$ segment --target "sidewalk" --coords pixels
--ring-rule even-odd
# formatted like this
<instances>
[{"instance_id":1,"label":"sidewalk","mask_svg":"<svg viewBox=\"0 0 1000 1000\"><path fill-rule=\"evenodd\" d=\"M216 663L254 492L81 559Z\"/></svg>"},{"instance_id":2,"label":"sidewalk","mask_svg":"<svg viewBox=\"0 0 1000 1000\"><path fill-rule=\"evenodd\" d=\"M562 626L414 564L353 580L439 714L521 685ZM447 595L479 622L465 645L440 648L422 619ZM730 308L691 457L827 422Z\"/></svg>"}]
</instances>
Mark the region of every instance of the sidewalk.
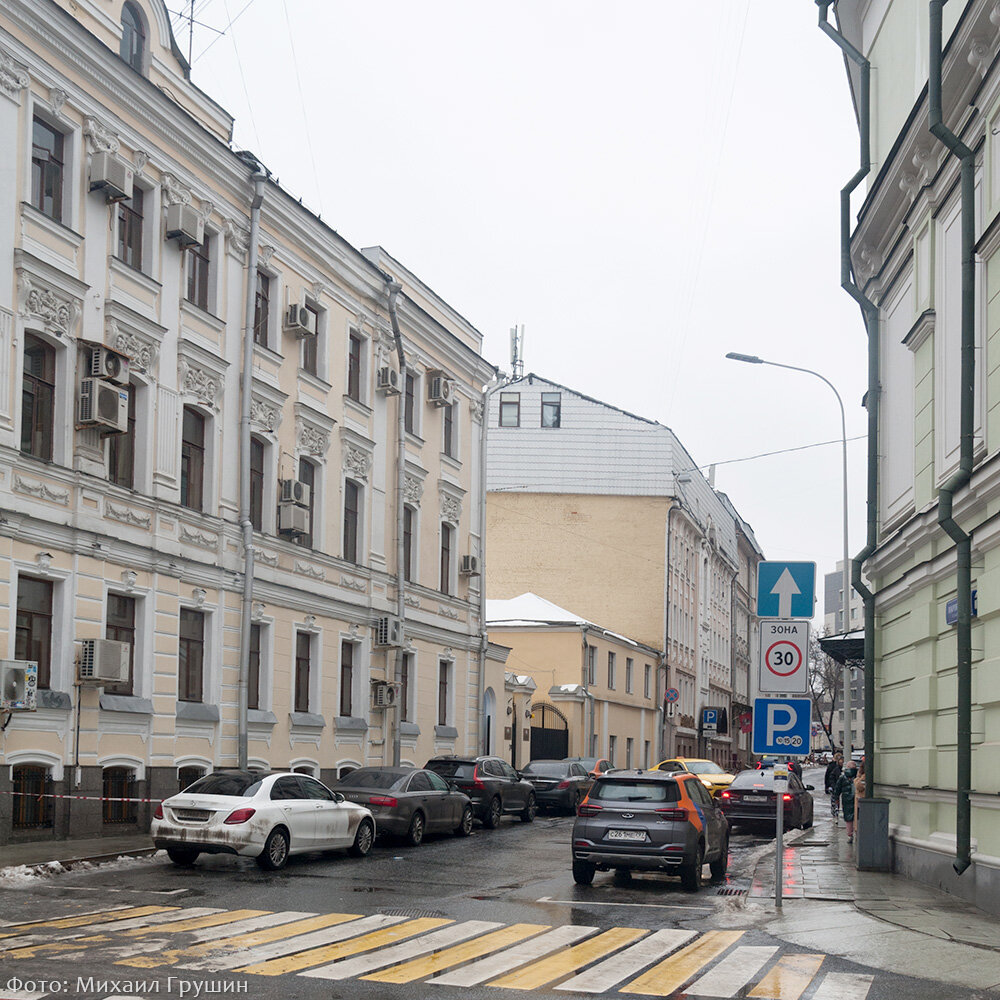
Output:
<instances>
[{"instance_id":1,"label":"sidewalk","mask_svg":"<svg viewBox=\"0 0 1000 1000\"><path fill-rule=\"evenodd\" d=\"M0 846L0 874L8 867L28 866L47 866L56 861L66 868L82 862L102 862L116 859L121 856L140 856L155 853L149 834L134 834L126 836L81 839L51 840Z\"/></svg>"},{"instance_id":2,"label":"sidewalk","mask_svg":"<svg viewBox=\"0 0 1000 1000\"><path fill-rule=\"evenodd\" d=\"M815 828L790 835L786 840L782 862L783 904L780 912L774 907L775 869L773 850L757 861L744 912L758 911L762 918L761 929L789 943L888 971L1000 993L1000 920L951 895L894 874L860 872L854 867L856 845L848 845L843 820L835 827L821 792L817 797Z\"/></svg>"}]
</instances>

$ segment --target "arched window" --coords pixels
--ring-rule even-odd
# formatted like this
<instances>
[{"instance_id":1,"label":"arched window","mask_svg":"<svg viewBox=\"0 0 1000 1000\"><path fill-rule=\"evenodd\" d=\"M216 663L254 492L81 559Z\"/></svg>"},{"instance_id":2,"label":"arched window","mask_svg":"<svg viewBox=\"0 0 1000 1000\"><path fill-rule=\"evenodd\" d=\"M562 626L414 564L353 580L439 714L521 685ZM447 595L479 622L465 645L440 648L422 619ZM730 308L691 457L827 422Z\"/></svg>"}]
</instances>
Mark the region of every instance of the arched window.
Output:
<instances>
[{"instance_id":1,"label":"arched window","mask_svg":"<svg viewBox=\"0 0 1000 1000\"><path fill-rule=\"evenodd\" d=\"M135 801L135 773L132 768L121 766L110 766L103 770L103 823L108 824L131 824L137 822L137 805Z\"/></svg>"},{"instance_id":2,"label":"arched window","mask_svg":"<svg viewBox=\"0 0 1000 1000\"><path fill-rule=\"evenodd\" d=\"M12 828L17 829L30 829L51 828L53 824L53 814L52 781L50 769L45 765L23 764L12 767Z\"/></svg>"},{"instance_id":3,"label":"arched window","mask_svg":"<svg viewBox=\"0 0 1000 1000\"><path fill-rule=\"evenodd\" d=\"M122 59L138 72L143 73L146 37L142 16L134 3L127 2L123 5L121 17L122 33L120 52Z\"/></svg>"}]
</instances>

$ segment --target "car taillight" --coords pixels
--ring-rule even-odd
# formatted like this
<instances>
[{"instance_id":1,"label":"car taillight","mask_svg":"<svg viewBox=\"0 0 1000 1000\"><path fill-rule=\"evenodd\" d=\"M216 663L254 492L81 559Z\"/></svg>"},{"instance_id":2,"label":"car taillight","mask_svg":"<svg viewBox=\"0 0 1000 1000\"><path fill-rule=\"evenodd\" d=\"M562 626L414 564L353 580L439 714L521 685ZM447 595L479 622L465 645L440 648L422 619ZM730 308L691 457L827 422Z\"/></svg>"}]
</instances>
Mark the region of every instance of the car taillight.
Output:
<instances>
[{"instance_id":1,"label":"car taillight","mask_svg":"<svg viewBox=\"0 0 1000 1000\"><path fill-rule=\"evenodd\" d=\"M557 789L565 789L571 786L569 780L563 780L557 785Z\"/></svg>"},{"instance_id":2,"label":"car taillight","mask_svg":"<svg viewBox=\"0 0 1000 1000\"><path fill-rule=\"evenodd\" d=\"M785 801L792 801L793 797L791 794L786 793L782 795L782 799Z\"/></svg>"},{"instance_id":3,"label":"car taillight","mask_svg":"<svg viewBox=\"0 0 1000 1000\"><path fill-rule=\"evenodd\" d=\"M395 808L398 804L398 798L386 796L370 796L368 802L370 805L383 806L391 808Z\"/></svg>"},{"instance_id":4,"label":"car taillight","mask_svg":"<svg viewBox=\"0 0 1000 1000\"><path fill-rule=\"evenodd\" d=\"M247 822L255 813L255 809L251 808L241 808L231 812L229 816L224 820L224 825L237 825Z\"/></svg>"},{"instance_id":5,"label":"car taillight","mask_svg":"<svg viewBox=\"0 0 1000 1000\"><path fill-rule=\"evenodd\" d=\"M728 791L725 791L721 792L720 797L724 799L730 799L732 794Z\"/></svg>"},{"instance_id":6,"label":"car taillight","mask_svg":"<svg viewBox=\"0 0 1000 1000\"><path fill-rule=\"evenodd\" d=\"M602 806L591 804L585 799L578 808L577 813L578 816L584 816L588 817L597 815L602 810Z\"/></svg>"},{"instance_id":7,"label":"car taillight","mask_svg":"<svg viewBox=\"0 0 1000 1000\"><path fill-rule=\"evenodd\" d=\"M472 787L477 790L485 791L485 785L480 778L478 772L478 765L474 768Z\"/></svg>"},{"instance_id":8,"label":"car taillight","mask_svg":"<svg viewBox=\"0 0 1000 1000\"><path fill-rule=\"evenodd\" d=\"M162 803L157 805L153 818L161 821L164 817Z\"/></svg>"},{"instance_id":9,"label":"car taillight","mask_svg":"<svg viewBox=\"0 0 1000 1000\"><path fill-rule=\"evenodd\" d=\"M664 819L672 821L683 821L687 819L687 811L683 809L671 808L659 808L654 811Z\"/></svg>"}]
</instances>

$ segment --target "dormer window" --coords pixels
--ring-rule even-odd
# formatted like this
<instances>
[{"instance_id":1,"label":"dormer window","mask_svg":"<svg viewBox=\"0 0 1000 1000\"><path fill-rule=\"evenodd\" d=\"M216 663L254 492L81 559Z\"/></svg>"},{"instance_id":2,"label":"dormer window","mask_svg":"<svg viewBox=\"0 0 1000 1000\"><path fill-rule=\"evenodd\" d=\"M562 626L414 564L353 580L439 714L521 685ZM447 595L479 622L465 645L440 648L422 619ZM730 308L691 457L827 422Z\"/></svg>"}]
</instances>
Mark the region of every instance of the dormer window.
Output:
<instances>
[{"instance_id":1,"label":"dormer window","mask_svg":"<svg viewBox=\"0 0 1000 1000\"><path fill-rule=\"evenodd\" d=\"M121 17L122 33L120 55L122 59L138 72L142 73L145 53L146 37L142 16L134 3L128 1L123 5Z\"/></svg>"}]
</instances>

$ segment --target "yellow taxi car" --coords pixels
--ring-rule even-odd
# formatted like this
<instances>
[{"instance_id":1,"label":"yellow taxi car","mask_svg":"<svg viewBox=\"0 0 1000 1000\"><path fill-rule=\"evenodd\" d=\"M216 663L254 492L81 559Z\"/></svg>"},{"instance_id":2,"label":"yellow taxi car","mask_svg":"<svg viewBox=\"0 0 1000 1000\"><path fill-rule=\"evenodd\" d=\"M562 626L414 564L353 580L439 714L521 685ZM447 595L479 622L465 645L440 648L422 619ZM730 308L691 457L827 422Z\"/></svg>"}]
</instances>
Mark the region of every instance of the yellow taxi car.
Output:
<instances>
[{"instance_id":1,"label":"yellow taxi car","mask_svg":"<svg viewBox=\"0 0 1000 1000\"><path fill-rule=\"evenodd\" d=\"M703 759L678 757L662 761L656 765L654 769L673 772L687 772L695 774L713 797L723 790L729 787L735 776L731 773L727 772L719 765L711 760Z\"/></svg>"}]
</instances>

